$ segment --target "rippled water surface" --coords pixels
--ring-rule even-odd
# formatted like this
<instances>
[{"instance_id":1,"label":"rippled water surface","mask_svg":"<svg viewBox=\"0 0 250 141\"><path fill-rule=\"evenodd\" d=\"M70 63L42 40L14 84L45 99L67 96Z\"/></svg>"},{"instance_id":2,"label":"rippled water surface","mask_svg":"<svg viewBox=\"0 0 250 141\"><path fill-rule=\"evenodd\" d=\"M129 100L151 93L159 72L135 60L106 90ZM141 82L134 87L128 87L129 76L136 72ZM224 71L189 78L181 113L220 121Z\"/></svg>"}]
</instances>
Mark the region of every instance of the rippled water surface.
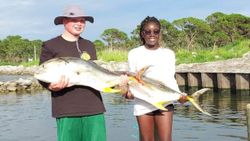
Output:
<instances>
[{"instance_id":1,"label":"rippled water surface","mask_svg":"<svg viewBox=\"0 0 250 141\"><path fill-rule=\"evenodd\" d=\"M249 91L241 92L237 92L237 94L233 94L229 91L221 91L218 93L211 92L201 97L200 101L206 110L213 114L215 118L208 117L201 114L188 104L182 106L177 104L174 116L173 141L209 141L207 140L216 141L247 141L247 132L245 110L246 104L250 102L250 96ZM56 141L56 129L55 120L51 116L50 94L46 91L40 91L36 92L19 94L0 94L0 141ZM107 111L105 114L106 117L108 141L138 141L138 128L134 117L132 114L133 102L124 100L121 96L112 94L103 94L103 96Z\"/></svg>"}]
</instances>

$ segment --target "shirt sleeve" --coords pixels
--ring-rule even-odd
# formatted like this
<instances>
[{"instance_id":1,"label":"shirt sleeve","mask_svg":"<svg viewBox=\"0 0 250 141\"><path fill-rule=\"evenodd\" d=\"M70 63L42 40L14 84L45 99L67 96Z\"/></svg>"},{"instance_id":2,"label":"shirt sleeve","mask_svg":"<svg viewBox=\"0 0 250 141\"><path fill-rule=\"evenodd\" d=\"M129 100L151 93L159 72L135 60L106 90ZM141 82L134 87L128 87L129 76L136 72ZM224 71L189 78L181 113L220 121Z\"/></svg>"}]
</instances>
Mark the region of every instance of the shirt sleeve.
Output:
<instances>
[{"instance_id":1,"label":"shirt sleeve","mask_svg":"<svg viewBox=\"0 0 250 141\"><path fill-rule=\"evenodd\" d=\"M40 58L40 60L39 64L41 64L46 61L53 58L53 54L49 47L49 46L46 45L46 43L43 43L42 46Z\"/></svg>"}]
</instances>

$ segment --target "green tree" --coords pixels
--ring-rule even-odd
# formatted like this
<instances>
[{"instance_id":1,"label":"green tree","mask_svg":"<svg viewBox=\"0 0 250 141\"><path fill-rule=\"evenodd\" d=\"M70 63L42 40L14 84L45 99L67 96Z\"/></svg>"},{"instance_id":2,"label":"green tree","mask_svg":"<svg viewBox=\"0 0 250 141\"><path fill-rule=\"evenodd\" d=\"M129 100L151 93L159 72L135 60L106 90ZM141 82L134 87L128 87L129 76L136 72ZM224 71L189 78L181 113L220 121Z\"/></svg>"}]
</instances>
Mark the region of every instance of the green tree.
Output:
<instances>
[{"instance_id":1,"label":"green tree","mask_svg":"<svg viewBox=\"0 0 250 141\"><path fill-rule=\"evenodd\" d=\"M160 19L161 26L162 36L163 44L168 47L173 49L178 48L182 39L180 34L181 32L176 29L178 28L176 28L169 22L163 19Z\"/></svg>"},{"instance_id":2,"label":"green tree","mask_svg":"<svg viewBox=\"0 0 250 141\"><path fill-rule=\"evenodd\" d=\"M217 48L218 47L226 45L230 40L228 36L223 32L217 31L219 32L214 32L212 35L211 41L213 42L213 49Z\"/></svg>"},{"instance_id":3,"label":"green tree","mask_svg":"<svg viewBox=\"0 0 250 141\"><path fill-rule=\"evenodd\" d=\"M216 39L216 41L220 40L221 41L223 38L226 39L225 41L222 41L227 44L236 41L234 40L249 39L250 37L250 18L239 14L233 14L227 15L220 12L216 12L206 18L206 19L212 28L214 30L211 32L215 33L212 35L218 35L218 32L220 32L220 35L224 35L223 36L218 36L216 37L220 38L222 39L217 39L214 37L212 38ZM229 37L225 38L225 35ZM215 34L216 32L217 34Z\"/></svg>"},{"instance_id":4,"label":"green tree","mask_svg":"<svg viewBox=\"0 0 250 141\"><path fill-rule=\"evenodd\" d=\"M4 39L2 43L4 52L5 52L4 59L4 60L9 61L14 60L12 61L19 62L20 62L20 56L23 50L22 47L23 49L24 42L22 42L22 37L20 36L7 36L6 39Z\"/></svg>"},{"instance_id":5,"label":"green tree","mask_svg":"<svg viewBox=\"0 0 250 141\"><path fill-rule=\"evenodd\" d=\"M30 58L38 57L42 41L38 40L30 41L26 39L22 39L22 37L18 35L15 36L7 36L6 39L2 40L0 45L1 49L0 48L1 60L3 62L8 62L19 63L23 61L27 61L29 57ZM37 51L33 50L36 48L34 47L37 47ZM35 56L34 53L34 52L36 52Z\"/></svg>"},{"instance_id":6,"label":"green tree","mask_svg":"<svg viewBox=\"0 0 250 141\"><path fill-rule=\"evenodd\" d=\"M114 47L115 46L119 48L124 48L125 44L128 39L128 38L127 34L119 30L114 28L110 28L110 29L103 30L105 31L101 34L101 38L108 43L108 45L113 51Z\"/></svg>"},{"instance_id":7,"label":"green tree","mask_svg":"<svg viewBox=\"0 0 250 141\"><path fill-rule=\"evenodd\" d=\"M140 31L140 25L137 25L136 27L131 33L130 39L127 45L128 47L128 49L130 49L140 46L142 44L139 33Z\"/></svg>"},{"instance_id":8,"label":"green tree","mask_svg":"<svg viewBox=\"0 0 250 141\"><path fill-rule=\"evenodd\" d=\"M188 51L189 50L195 47L195 43L201 43L199 44L204 45L208 44L203 42L210 36L208 36L211 31L211 29L209 25L204 21L196 18L190 17L188 18L184 18L177 20L173 21L173 25L178 29L182 31L184 31L185 39L187 47Z\"/></svg>"},{"instance_id":9,"label":"green tree","mask_svg":"<svg viewBox=\"0 0 250 141\"><path fill-rule=\"evenodd\" d=\"M231 36L230 36L232 41L244 38L250 38L250 18L248 17L246 17L240 14L231 14L227 16L226 17L227 21L230 23L230 27L232 32L231 34L229 33Z\"/></svg>"},{"instance_id":10,"label":"green tree","mask_svg":"<svg viewBox=\"0 0 250 141\"><path fill-rule=\"evenodd\" d=\"M236 40L246 39L250 39L250 18L239 14L233 14L227 15L220 12L216 12L207 17L206 20L208 22L212 29L212 33L214 45L222 46L229 43L233 42Z\"/></svg>"},{"instance_id":11,"label":"green tree","mask_svg":"<svg viewBox=\"0 0 250 141\"><path fill-rule=\"evenodd\" d=\"M92 43L94 43L96 50L98 50L99 51L104 49L105 48L105 44L100 40L96 40Z\"/></svg>"},{"instance_id":12,"label":"green tree","mask_svg":"<svg viewBox=\"0 0 250 141\"><path fill-rule=\"evenodd\" d=\"M211 36L211 41L213 45L213 49L218 48L216 47L222 46L228 43L229 42L230 42L229 36L221 29L219 24L218 24L220 20L221 19L227 15L225 14L220 12L216 12L210 15L206 18L207 23L209 24L212 30Z\"/></svg>"}]
</instances>

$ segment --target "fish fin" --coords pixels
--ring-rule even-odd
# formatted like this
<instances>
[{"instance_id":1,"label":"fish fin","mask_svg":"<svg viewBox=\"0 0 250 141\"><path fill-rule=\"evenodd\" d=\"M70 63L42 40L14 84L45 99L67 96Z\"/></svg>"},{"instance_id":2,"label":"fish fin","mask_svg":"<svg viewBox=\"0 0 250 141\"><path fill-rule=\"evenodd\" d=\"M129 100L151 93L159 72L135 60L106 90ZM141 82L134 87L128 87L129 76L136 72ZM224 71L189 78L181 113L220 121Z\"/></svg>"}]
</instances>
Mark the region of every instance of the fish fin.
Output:
<instances>
[{"instance_id":1,"label":"fish fin","mask_svg":"<svg viewBox=\"0 0 250 141\"><path fill-rule=\"evenodd\" d=\"M199 90L195 92L195 93L190 96L187 96L187 100L193 104L195 108L196 108L201 112L204 114L212 117L213 116L209 113L203 110L199 104L198 105L198 100L199 96L203 94L204 93L209 90L208 88L204 88L204 89Z\"/></svg>"},{"instance_id":2,"label":"fish fin","mask_svg":"<svg viewBox=\"0 0 250 141\"><path fill-rule=\"evenodd\" d=\"M152 67L151 66L148 66L144 67L137 72L135 76L135 78L139 83L144 84L143 80L142 79L143 74L150 68L148 67Z\"/></svg>"},{"instance_id":3,"label":"fish fin","mask_svg":"<svg viewBox=\"0 0 250 141\"><path fill-rule=\"evenodd\" d=\"M137 82L137 79L133 76L128 76L129 82L131 81L136 82Z\"/></svg>"},{"instance_id":4,"label":"fish fin","mask_svg":"<svg viewBox=\"0 0 250 141\"><path fill-rule=\"evenodd\" d=\"M114 89L110 87L107 87L103 89L103 92L108 93L121 93L123 91L119 89Z\"/></svg>"},{"instance_id":5,"label":"fish fin","mask_svg":"<svg viewBox=\"0 0 250 141\"><path fill-rule=\"evenodd\" d=\"M195 92L191 95L192 97L198 99L200 95L204 94L205 92L211 90L208 88L204 88L202 89L201 89Z\"/></svg>"},{"instance_id":6,"label":"fish fin","mask_svg":"<svg viewBox=\"0 0 250 141\"><path fill-rule=\"evenodd\" d=\"M161 110L167 111L167 109L162 105L166 103L165 101L161 101L159 102L153 103L154 106Z\"/></svg>"}]
</instances>

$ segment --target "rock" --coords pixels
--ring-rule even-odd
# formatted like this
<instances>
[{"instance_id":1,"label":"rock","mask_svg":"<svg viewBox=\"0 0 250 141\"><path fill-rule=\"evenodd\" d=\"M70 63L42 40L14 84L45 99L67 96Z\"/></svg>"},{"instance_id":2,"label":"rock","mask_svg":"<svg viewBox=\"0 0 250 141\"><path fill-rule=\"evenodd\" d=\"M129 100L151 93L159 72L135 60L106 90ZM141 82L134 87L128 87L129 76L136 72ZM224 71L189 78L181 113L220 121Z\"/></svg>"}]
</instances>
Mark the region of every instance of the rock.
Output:
<instances>
[{"instance_id":1,"label":"rock","mask_svg":"<svg viewBox=\"0 0 250 141\"><path fill-rule=\"evenodd\" d=\"M16 91L17 89L17 83L15 82L10 82L6 84L5 84L7 92L8 91Z\"/></svg>"},{"instance_id":2,"label":"rock","mask_svg":"<svg viewBox=\"0 0 250 141\"><path fill-rule=\"evenodd\" d=\"M32 84L32 80L28 79L26 79L20 78L16 81L18 85L25 86L30 86Z\"/></svg>"}]
</instances>

